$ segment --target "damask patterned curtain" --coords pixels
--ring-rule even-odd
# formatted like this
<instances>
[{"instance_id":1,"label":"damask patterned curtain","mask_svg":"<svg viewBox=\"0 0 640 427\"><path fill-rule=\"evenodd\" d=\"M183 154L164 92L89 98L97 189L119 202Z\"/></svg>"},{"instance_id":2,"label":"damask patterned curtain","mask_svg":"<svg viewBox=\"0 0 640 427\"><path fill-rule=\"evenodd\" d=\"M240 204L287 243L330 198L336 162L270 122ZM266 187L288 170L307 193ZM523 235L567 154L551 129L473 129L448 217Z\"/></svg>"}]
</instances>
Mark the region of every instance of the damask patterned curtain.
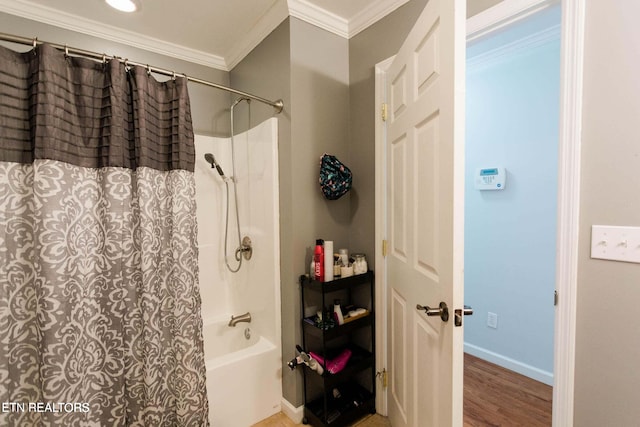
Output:
<instances>
[{"instance_id":1,"label":"damask patterned curtain","mask_svg":"<svg viewBox=\"0 0 640 427\"><path fill-rule=\"evenodd\" d=\"M68 57L50 46L41 45L31 52L19 53L0 47L0 406L0 426L203 426L208 422L197 262L193 135L186 81L180 78L159 83L142 68L126 69L119 61L99 63L86 59Z\"/></svg>"}]
</instances>

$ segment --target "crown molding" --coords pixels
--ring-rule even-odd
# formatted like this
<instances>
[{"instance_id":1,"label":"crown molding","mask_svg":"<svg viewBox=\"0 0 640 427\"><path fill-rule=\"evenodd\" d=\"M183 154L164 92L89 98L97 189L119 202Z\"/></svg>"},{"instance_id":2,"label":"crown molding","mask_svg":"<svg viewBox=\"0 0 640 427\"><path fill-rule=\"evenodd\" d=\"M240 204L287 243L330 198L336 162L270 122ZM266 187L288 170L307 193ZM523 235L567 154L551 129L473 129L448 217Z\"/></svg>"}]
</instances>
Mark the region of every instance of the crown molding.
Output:
<instances>
[{"instance_id":1,"label":"crown molding","mask_svg":"<svg viewBox=\"0 0 640 427\"><path fill-rule=\"evenodd\" d=\"M245 37L239 40L229 49L225 55L228 70L231 70L239 63L275 29L289 16L289 12L285 2L276 1L263 17L261 18Z\"/></svg>"},{"instance_id":2,"label":"crown molding","mask_svg":"<svg viewBox=\"0 0 640 427\"><path fill-rule=\"evenodd\" d=\"M376 0L352 18L349 22L349 27L348 38L353 37L400 7L410 0Z\"/></svg>"},{"instance_id":3,"label":"crown molding","mask_svg":"<svg viewBox=\"0 0 640 427\"><path fill-rule=\"evenodd\" d=\"M25 0L0 0L0 11L13 15L43 23L167 56L229 72L288 16L292 16L344 38L349 39L384 17L410 0L375 0L368 6L350 20L346 19L328 11L306 0L278 0L243 39L239 40L226 52L224 57L155 38L133 31L106 24ZM542 0L524 0L528 2Z\"/></svg>"},{"instance_id":4,"label":"crown molding","mask_svg":"<svg viewBox=\"0 0 640 427\"><path fill-rule=\"evenodd\" d=\"M334 14L311 3L306 0L287 0L290 16L292 16L347 39L349 38L349 23L346 19Z\"/></svg>"},{"instance_id":5,"label":"crown molding","mask_svg":"<svg viewBox=\"0 0 640 427\"><path fill-rule=\"evenodd\" d=\"M501 61L510 59L515 55L529 52L532 49L539 47L556 40L560 40L561 28L560 24L547 28L527 36L502 45L490 50L474 56L467 59L467 67L468 71L474 71L491 66Z\"/></svg>"},{"instance_id":6,"label":"crown molding","mask_svg":"<svg viewBox=\"0 0 640 427\"><path fill-rule=\"evenodd\" d=\"M148 36L128 30L102 23L97 21L84 18L48 7L22 0L0 0L0 11L73 31L157 53L190 62L222 70L228 71L227 63L222 57Z\"/></svg>"},{"instance_id":7,"label":"crown molding","mask_svg":"<svg viewBox=\"0 0 640 427\"><path fill-rule=\"evenodd\" d=\"M351 38L370 26L409 1L410 0L376 0L352 18L348 20L330 12L305 0L287 0L290 15L335 34L347 39Z\"/></svg>"},{"instance_id":8,"label":"crown molding","mask_svg":"<svg viewBox=\"0 0 640 427\"><path fill-rule=\"evenodd\" d=\"M467 42L473 41L498 29L507 26L539 11L555 4L560 0L504 0L494 6L472 17L467 20Z\"/></svg>"}]
</instances>

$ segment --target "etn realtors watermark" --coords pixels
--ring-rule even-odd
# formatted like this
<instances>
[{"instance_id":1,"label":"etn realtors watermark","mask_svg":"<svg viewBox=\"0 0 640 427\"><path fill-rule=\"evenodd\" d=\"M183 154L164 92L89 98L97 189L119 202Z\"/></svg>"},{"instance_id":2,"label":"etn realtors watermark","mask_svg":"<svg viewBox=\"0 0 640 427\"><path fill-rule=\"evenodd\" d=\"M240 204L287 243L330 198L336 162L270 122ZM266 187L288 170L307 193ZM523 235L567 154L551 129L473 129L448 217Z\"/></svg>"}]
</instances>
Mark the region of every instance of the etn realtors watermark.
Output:
<instances>
[{"instance_id":1,"label":"etn realtors watermark","mask_svg":"<svg viewBox=\"0 0 640 427\"><path fill-rule=\"evenodd\" d=\"M0 411L4 413L22 413L26 412L55 413L88 413L90 408L88 402L2 402L0 406Z\"/></svg>"}]
</instances>

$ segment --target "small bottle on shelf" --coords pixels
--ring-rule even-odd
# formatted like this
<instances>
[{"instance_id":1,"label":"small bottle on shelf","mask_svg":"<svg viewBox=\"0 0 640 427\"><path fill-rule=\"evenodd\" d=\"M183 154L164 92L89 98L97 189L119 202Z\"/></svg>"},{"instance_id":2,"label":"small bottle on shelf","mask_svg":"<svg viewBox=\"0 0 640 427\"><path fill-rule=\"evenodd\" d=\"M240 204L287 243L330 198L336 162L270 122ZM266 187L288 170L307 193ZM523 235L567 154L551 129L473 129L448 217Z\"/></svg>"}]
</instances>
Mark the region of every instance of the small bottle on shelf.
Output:
<instances>
[{"instance_id":1,"label":"small bottle on shelf","mask_svg":"<svg viewBox=\"0 0 640 427\"><path fill-rule=\"evenodd\" d=\"M324 281L331 281L334 279L333 260L333 241L325 240L323 244L324 274Z\"/></svg>"},{"instance_id":2,"label":"small bottle on shelf","mask_svg":"<svg viewBox=\"0 0 640 427\"><path fill-rule=\"evenodd\" d=\"M314 253L314 277L316 281L324 282L324 257L323 242L321 239L317 239L315 248Z\"/></svg>"},{"instance_id":3,"label":"small bottle on shelf","mask_svg":"<svg viewBox=\"0 0 640 427\"><path fill-rule=\"evenodd\" d=\"M338 299L334 300L334 307L333 309L335 318L338 325L343 325L344 323L344 319L340 305L340 301L341 300Z\"/></svg>"}]
</instances>

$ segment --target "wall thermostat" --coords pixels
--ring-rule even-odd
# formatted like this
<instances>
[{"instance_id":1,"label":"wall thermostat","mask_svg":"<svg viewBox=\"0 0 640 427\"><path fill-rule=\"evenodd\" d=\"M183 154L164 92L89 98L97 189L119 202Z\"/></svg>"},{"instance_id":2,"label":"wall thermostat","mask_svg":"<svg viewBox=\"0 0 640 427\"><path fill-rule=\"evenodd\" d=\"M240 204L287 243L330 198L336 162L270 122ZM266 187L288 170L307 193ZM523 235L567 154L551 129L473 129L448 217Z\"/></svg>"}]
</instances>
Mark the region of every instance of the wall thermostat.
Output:
<instances>
[{"instance_id":1,"label":"wall thermostat","mask_svg":"<svg viewBox=\"0 0 640 427\"><path fill-rule=\"evenodd\" d=\"M482 168L476 169L475 180L475 188L479 190L502 190L505 188L506 174L506 169L499 167L495 167L493 168Z\"/></svg>"}]
</instances>

